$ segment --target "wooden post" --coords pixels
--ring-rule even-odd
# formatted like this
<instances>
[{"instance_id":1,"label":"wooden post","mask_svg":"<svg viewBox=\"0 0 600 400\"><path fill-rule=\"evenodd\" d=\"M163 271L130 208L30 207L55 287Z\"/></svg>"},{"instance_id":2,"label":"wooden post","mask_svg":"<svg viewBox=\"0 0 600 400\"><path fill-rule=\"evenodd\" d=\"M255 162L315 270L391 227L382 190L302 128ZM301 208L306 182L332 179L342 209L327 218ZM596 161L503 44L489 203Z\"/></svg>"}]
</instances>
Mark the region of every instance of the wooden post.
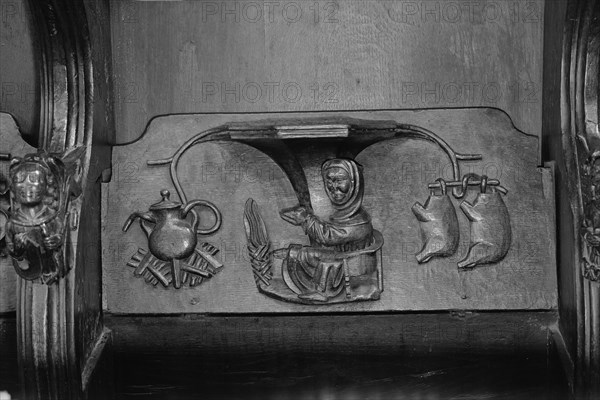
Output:
<instances>
[{"instance_id":1,"label":"wooden post","mask_svg":"<svg viewBox=\"0 0 600 400\"><path fill-rule=\"evenodd\" d=\"M600 4L594 0L567 0L547 3L546 13L544 99L560 99L560 104L551 100L544 102L544 145L547 159L557 161L557 194L559 245L559 288L560 296L559 347L574 394L579 398L598 398L600 390L600 245L596 240L599 236L595 229L600 227L599 189L597 181L600 177L600 134L598 124L599 114L598 110L600 46ZM553 55L559 53L561 39L562 34L562 62ZM564 24L564 30L557 29L556 24Z\"/></svg>"},{"instance_id":2,"label":"wooden post","mask_svg":"<svg viewBox=\"0 0 600 400\"><path fill-rule=\"evenodd\" d=\"M66 253L65 272L52 282L19 278L17 306L19 366L24 399L85 399L93 390L94 373L100 364L106 362L105 348L110 338L110 331L103 326L101 296L100 185L99 179L110 166L110 147L99 143L110 143L110 137L114 134L112 111L112 90L110 86L110 45L107 1L45 0L30 0L29 5L34 35L39 45L39 67L41 90L38 150L53 154L64 154L76 148L83 149L73 176L81 191L72 201L68 219L64 221L67 238L63 246L72 250ZM111 395L104 390L104 397Z\"/></svg>"}]
</instances>

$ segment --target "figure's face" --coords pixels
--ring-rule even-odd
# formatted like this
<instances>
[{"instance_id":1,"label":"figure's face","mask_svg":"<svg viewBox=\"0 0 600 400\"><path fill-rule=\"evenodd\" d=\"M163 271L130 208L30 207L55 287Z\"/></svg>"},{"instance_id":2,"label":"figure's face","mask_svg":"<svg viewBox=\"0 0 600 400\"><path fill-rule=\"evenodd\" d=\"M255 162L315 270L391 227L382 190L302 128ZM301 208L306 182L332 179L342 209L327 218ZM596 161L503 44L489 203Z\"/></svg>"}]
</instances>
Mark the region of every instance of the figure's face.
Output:
<instances>
[{"instance_id":1,"label":"figure's face","mask_svg":"<svg viewBox=\"0 0 600 400\"><path fill-rule=\"evenodd\" d=\"M27 205L34 205L39 204L42 200L47 188L45 175L42 171L33 167L25 167L15 173L13 177L13 186L16 198L19 203Z\"/></svg>"},{"instance_id":2,"label":"figure's face","mask_svg":"<svg viewBox=\"0 0 600 400\"><path fill-rule=\"evenodd\" d=\"M325 176L325 187L329 198L334 205L342 205L347 202L350 194L351 182L350 178L347 172L341 168L337 167L326 169Z\"/></svg>"}]
</instances>

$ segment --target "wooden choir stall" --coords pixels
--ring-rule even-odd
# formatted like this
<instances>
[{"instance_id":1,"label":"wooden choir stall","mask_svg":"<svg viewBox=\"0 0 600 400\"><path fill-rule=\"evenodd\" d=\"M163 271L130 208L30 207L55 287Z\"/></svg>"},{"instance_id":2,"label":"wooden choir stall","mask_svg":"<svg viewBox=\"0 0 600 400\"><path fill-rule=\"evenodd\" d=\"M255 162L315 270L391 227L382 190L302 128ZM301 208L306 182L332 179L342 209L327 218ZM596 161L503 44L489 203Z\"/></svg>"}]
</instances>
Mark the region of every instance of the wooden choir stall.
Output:
<instances>
[{"instance_id":1,"label":"wooden choir stall","mask_svg":"<svg viewBox=\"0 0 600 400\"><path fill-rule=\"evenodd\" d=\"M290 399L435 398L596 399L600 394L600 147L599 117L600 5L596 0L467 1L463 2L359 0L301 2L80 0L1 0L0 35L0 399Z\"/></svg>"}]
</instances>

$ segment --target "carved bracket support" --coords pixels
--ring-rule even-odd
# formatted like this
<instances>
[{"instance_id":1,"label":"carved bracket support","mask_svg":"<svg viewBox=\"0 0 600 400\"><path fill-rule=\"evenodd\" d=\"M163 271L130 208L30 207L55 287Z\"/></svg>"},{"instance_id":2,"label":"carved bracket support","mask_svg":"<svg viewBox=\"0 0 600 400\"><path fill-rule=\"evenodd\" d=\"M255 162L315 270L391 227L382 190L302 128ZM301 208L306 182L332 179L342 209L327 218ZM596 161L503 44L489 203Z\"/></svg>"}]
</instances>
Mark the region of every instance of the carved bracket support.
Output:
<instances>
[{"instance_id":1,"label":"carved bracket support","mask_svg":"<svg viewBox=\"0 0 600 400\"><path fill-rule=\"evenodd\" d=\"M441 188L444 197L448 188L456 199L464 198L470 187L477 186L481 193L473 204L463 201L460 206L471 223L472 244L468 255L459 264L459 268L465 270L480 265L500 262L508 252L512 241L509 215L501 195L508 192L497 180L471 174L461 176L460 162L480 160L482 155L457 153L440 136L422 127L390 121L361 120L350 118L324 118L315 120L267 121L226 124L198 133L182 144L171 157L147 162L151 166L169 166L172 183L181 201L186 203L187 197L178 176L178 168L181 157L192 147L206 142L231 141L246 144L266 154L283 169L297 196L298 206L281 211L281 217L293 225L302 226L312 246L306 248L292 244L286 249L271 249L269 237L256 203L250 198L246 204L244 220L253 274L259 291L280 300L308 304L326 304L363 300L377 300L383 290L383 272L381 262L382 235L372 227L368 213L361 208L363 186L362 169L354 160L359 153L377 142L398 139L413 139L430 141L444 151L452 166L453 181L439 181L428 186L431 192ZM435 256L448 256L456 251L459 239L458 224L452 203L448 197L445 208L435 210L432 200L428 200L425 208L417 204L413 209L422 226L424 249L418 256L419 262L426 262ZM315 167L315 163L323 163L321 168L325 189L336 212L332 217L334 222L324 223L314 216L306 170L307 166ZM347 193L334 194L340 185L349 187L343 190L357 193L352 217L348 221L341 217L343 208L351 206L342 200ZM273 257L282 259L281 278L273 273ZM141 224L148 236L152 254L156 256L162 251L152 251L154 237L148 228ZM144 212L131 215L155 223L157 218ZM147 276L147 280L165 281L155 272ZM134 264L136 268L148 257L138 254ZM447 237L440 236L442 225L447 227ZM439 213L454 218L439 218ZM358 233L365 225L365 232ZM330 282L328 275L335 275Z\"/></svg>"},{"instance_id":2,"label":"carved bracket support","mask_svg":"<svg viewBox=\"0 0 600 400\"><path fill-rule=\"evenodd\" d=\"M6 227L6 244L16 272L21 278L31 281L38 281L44 284L53 284L66 275L74 263L72 243L77 239L73 234L78 229L79 198L81 194L81 176L84 147L79 147L61 156L55 156L42 152L12 159L9 171L10 205Z\"/></svg>"}]
</instances>

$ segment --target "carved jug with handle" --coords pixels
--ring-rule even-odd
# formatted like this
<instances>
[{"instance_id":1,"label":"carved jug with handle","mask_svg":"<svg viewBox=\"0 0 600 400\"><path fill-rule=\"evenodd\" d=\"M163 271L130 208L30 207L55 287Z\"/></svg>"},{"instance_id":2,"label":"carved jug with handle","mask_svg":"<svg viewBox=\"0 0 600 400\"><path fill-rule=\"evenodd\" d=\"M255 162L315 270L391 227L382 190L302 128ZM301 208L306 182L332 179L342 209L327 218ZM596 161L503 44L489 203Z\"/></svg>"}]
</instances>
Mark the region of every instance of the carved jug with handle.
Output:
<instances>
[{"instance_id":1,"label":"carved jug with handle","mask_svg":"<svg viewBox=\"0 0 600 400\"><path fill-rule=\"evenodd\" d=\"M167 189L161 191L162 200L150 206L149 211L145 212L135 212L130 215L123 227L123 231L127 231L135 219L140 218L140 225L148 238L149 250L156 258L165 261L171 261L184 259L192 255L197 244L197 234L206 235L216 232L220 228L221 222L221 213L214 204L204 200L192 200L185 204L170 200L170 193ZM200 222L199 214L193 208L197 206L206 206L215 214L215 223L210 229L198 229ZM187 214L193 215L190 222Z\"/></svg>"}]
</instances>

